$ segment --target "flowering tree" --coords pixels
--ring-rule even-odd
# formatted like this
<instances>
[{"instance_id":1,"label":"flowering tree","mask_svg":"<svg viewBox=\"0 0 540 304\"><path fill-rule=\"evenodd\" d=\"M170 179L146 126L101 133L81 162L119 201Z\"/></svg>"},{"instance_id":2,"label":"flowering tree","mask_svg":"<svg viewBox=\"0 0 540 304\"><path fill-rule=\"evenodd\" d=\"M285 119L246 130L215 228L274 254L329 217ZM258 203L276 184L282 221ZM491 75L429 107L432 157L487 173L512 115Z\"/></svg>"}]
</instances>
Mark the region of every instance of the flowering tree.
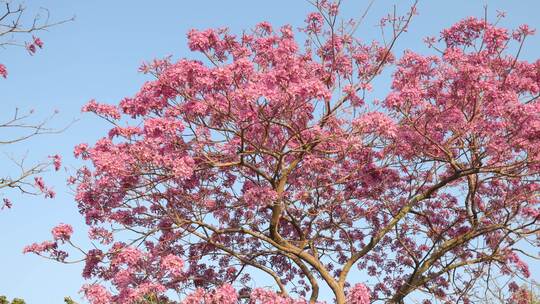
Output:
<instances>
[{"instance_id":1,"label":"flowering tree","mask_svg":"<svg viewBox=\"0 0 540 304\"><path fill-rule=\"evenodd\" d=\"M13 47L24 47L32 55L39 49L43 47L43 41L32 34L46 30L54 26L73 20L73 18L55 22L50 22L48 10L42 9L46 14L38 14L33 16L27 24L28 18L25 5L19 4L14 4L10 1L0 0L0 48ZM42 178L36 175L53 165L55 170L59 170L61 161L60 156L55 155L46 161L29 166L25 164L25 158L19 159L12 159L18 172L11 174L2 173L0 177L0 191L8 189L19 189L22 193L33 194L43 194L47 197L54 197L54 191L45 185ZM25 141L36 135L44 134L57 133L61 131L48 128L47 124L56 113L46 119L36 122L32 120L33 110L24 113L15 108L13 115L0 121L0 147L10 146L16 143ZM2 197L1 209L10 208L12 204L11 200L6 196ZM8 74L7 68L0 61L0 77L7 78ZM31 36L30 42L20 40L25 36Z\"/></svg>"},{"instance_id":2,"label":"flowering tree","mask_svg":"<svg viewBox=\"0 0 540 304\"><path fill-rule=\"evenodd\" d=\"M262 22L251 32L236 36L223 29L188 32L189 48L204 55L207 60L155 60L140 69L155 76L136 95L112 106L91 101L82 109L101 116L112 124L109 134L92 146L84 143L75 147L75 155L92 163L69 180L76 185L79 210L85 216L95 248L84 251L71 242L72 227L63 224L53 229L53 240L29 246L24 250L68 263L67 254L59 245L70 243L83 253L85 278L95 280L82 288L91 303L135 303L145 300L168 304L176 293L182 303L317 303L322 285L330 287L335 303L403 302L409 297L448 303L470 303L469 292L488 273L529 276L527 265L521 260L526 242L538 246L540 147L540 62L521 61L512 50L514 42L520 47L532 31L525 25L512 32L480 19L468 18L426 40L435 52L428 57L408 50L397 60L390 50L399 36L407 29L415 8L402 17L390 15L380 23L390 29L391 39L382 44L362 42L353 35L357 24L337 22L338 3L316 1L317 12L308 15L302 34L308 41L299 48L290 25L276 29ZM372 81L386 65L394 65L391 90L382 102L368 99Z\"/></svg>"}]
</instances>

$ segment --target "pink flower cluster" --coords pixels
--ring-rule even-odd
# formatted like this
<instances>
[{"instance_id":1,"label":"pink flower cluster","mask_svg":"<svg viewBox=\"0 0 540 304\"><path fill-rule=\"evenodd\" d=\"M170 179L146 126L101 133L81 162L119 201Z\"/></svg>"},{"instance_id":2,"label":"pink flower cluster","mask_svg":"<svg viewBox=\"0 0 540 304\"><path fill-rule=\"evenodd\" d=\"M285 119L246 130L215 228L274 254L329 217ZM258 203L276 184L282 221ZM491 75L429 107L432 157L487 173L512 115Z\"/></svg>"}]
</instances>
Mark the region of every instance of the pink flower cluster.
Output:
<instances>
[{"instance_id":1,"label":"pink flower cluster","mask_svg":"<svg viewBox=\"0 0 540 304\"><path fill-rule=\"evenodd\" d=\"M0 209L4 209L5 208L10 209L12 207L12 203L10 199L6 198L4 198L2 199L3 203L2 207Z\"/></svg>"},{"instance_id":2,"label":"pink flower cluster","mask_svg":"<svg viewBox=\"0 0 540 304\"><path fill-rule=\"evenodd\" d=\"M60 240L65 241L70 239L72 234L73 234L73 229L71 225L65 224L60 224L58 225L52 229L52 233L54 240Z\"/></svg>"},{"instance_id":3,"label":"pink flower cluster","mask_svg":"<svg viewBox=\"0 0 540 304\"><path fill-rule=\"evenodd\" d=\"M88 151L88 144L84 143L82 143L77 145L76 145L74 149L74 156L77 157L82 156L84 160L85 158L86 160L86 155Z\"/></svg>"},{"instance_id":4,"label":"pink flower cluster","mask_svg":"<svg viewBox=\"0 0 540 304\"><path fill-rule=\"evenodd\" d=\"M39 243L34 243L28 246L23 249L23 253L32 253L44 256L47 256L51 258L59 261L64 262L68 256L68 253L60 249L59 248L59 243L63 243L70 240L71 236L73 233L73 229L70 225L66 224L60 224L52 229L51 233L53 237L53 241L46 241Z\"/></svg>"},{"instance_id":5,"label":"pink flower cluster","mask_svg":"<svg viewBox=\"0 0 540 304\"><path fill-rule=\"evenodd\" d=\"M109 231L106 229L99 227L91 227L88 233L89 238L92 240L96 240L105 245L110 244L113 240L113 234Z\"/></svg>"},{"instance_id":6,"label":"pink flower cluster","mask_svg":"<svg viewBox=\"0 0 540 304\"><path fill-rule=\"evenodd\" d=\"M34 243L25 247L23 250L23 253L35 253L39 254L46 251L53 250L57 248L57 243L55 242L49 241L45 241L41 243Z\"/></svg>"},{"instance_id":7,"label":"pink flower cluster","mask_svg":"<svg viewBox=\"0 0 540 304\"><path fill-rule=\"evenodd\" d=\"M161 264L163 268L173 276L177 277L183 274L184 263L183 261L180 257L170 254L169 254L162 259Z\"/></svg>"},{"instance_id":8,"label":"pink flower cluster","mask_svg":"<svg viewBox=\"0 0 540 304\"><path fill-rule=\"evenodd\" d=\"M114 119L118 119L120 118L120 114L117 107L112 105L102 104L98 103L94 100L92 98L87 104L82 107L82 111L85 112L92 112L98 115L109 118Z\"/></svg>"},{"instance_id":9,"label":"pink flower cluster","mask_svg":"<svg viewBox=\"0 0 540 304\"><path fill-rule=\"evenodd\" d=\"M0 64L0 76L4 78L7 78L8 72L7 73L7 68L4 66L6 65Z\"/></svg>"},{"instance_id":10,"label":"pink flower cluster","mask_svg":"<svg viewBox=\"0 0 540 304\"><path fill-rule=\"evenodd\" d=\"M186 297L180 304L207 304L211 303L230 304L237 304L239 299L238 292L230 284L226 284L214 290L206 291L200 288ZM304 299L293 299L289 297L283 296L273 291L260 288L256 288L249 292L249 304L306 304L309 302ZM323 302L316 302L316 304L323 304Z\"/></svg>"},{"instance_id":11,"label":"pink flower cluster","mask_svg":"<svg viewBox=\"0 0 540 304\"><path fill-rule=\"evenodd\" d=\"M236 291L232 286L227 284L220 287L216 290L206 291L200 288L186 297L180 304L204 304L209 303L232 304L236 304L238 299L238 295Z\"/></svg>"},{"instance_id":12,"label":"pink flower cluster","mask_svg":"<svg viewBox=\"0 0 540 304\"><path fill-rule=\"evenodd\" d=\"M369 304L370 302L370 293L369 289L363 284L359 283L353 286L349 291L347 295L347 303L350 304Z\"/></svg>"},{"instance_id":13,"label":"pink flower cluster","mask_svg":"<svg viewBox=\"0 0 540 304\"><path fill-rule=\"evenodd\" d=\"M37 37L33 36L32 37L33 41L30 43L26 43L26 48L28 52L32 55L37 51L37 48L41 48L40 49L43 47L43 43L41 39Z\"/></svg>"},{"instance_id":14,"label":"pink flower cluster","mask_svg":"<svg viewBox=\"0 0 540 304\"><path fill-rule=\"evenodd\" d=\"M100 285L95 284L91 284L89 285L85 285L81 288L86 298L93 304L108 304L113 303L112 296L110 292L104 287Z\"/></svg>"},{"instance_id":15,"label":"pink flower cluster","mask_svg":"<svg viewBox=\"0 0 540 304\"><path fill-rule=\"evenodd\" d=\"M275 292L270 290L260 288L256 288L251 292L250 297L250 304L309 304L305 299L293 299L289 297L286 297ZM322 304L325 302L316 302L316 304Z\"/></svg>"},{"instance_id":16,"label":"pink flower cluster","mask_svg":"<svg viewBox=\"0 0 540 304\"><path fill-rule=\"evenodd\" d=\"M59 171L61 167L62 161L62 159L60 155L56 154L57 155L49 156L53 161L53 164L55 171Z\"/></svg>"},{"instance_id":17,"label":"pink flower cluster","mask_svg":"<svg viewBox=\"0 0 540 304\"><path fill-rule=\"evenodd\" d=\"M34 177L34 183L38 190L45 195L46 198L54 198L56 194L53 189L45 185L45 182L44 182L42 177L36 176L38 177Z\"/></svg>"}]
</instances>

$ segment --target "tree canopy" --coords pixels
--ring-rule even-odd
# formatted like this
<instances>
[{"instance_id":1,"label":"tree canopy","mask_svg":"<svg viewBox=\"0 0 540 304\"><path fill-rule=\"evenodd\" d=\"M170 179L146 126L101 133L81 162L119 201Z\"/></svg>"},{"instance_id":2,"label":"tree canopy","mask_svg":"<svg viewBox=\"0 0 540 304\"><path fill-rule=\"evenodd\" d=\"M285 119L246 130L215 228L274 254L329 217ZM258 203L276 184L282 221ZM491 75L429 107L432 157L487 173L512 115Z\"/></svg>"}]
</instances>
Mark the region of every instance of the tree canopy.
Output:
<instances>
[{"instance_id":1,"label":"tree canopy","mask_svg":"<svg viewBox=\"0 0 540 304\"><path fill-rule=\"evenodd\" d=\"M489 272L509 277L531 275L523 258L527 242L538 247L540 174L540 60L529 62L518 58L525 39L534 32L526 24L510 31L486 19L469 17L442 31L439 37L425 39L433 53L427 56L411 50L396 55L391 50L414 16L415 7L402 16L392 14L380 20L391 39L367 42L355 36L356 23L339 20L339 2L316 1L317 10L306 17L304 28L298 31L287 25L277 28L266 22L235 36L226 29L191 30L188 35L190 49L206 59L158 59L143 65L140 70L156 78L145 83L137 94L114 105L90 101L82 110L95 113L111 124L110 132L94 144L80 143L73 152L88 163L69 179L76 189L76 202L89 227L94 246L87 251L70 241L74 229L64 223L52 229L53 240L28 246L25 251L70 263L66 244L80 250L85 264L83 276L92 282L82 288L91 304L181 301L185 303L319 303L321 285L329 286L337 304L403 303L413 295L428 302L471 303L470 293ZM381 101L370 97L373 81L386 68L392 68L392 88ZM517 283L508 284L508 295L519 290Z\"/></svg>"}]
</instances>

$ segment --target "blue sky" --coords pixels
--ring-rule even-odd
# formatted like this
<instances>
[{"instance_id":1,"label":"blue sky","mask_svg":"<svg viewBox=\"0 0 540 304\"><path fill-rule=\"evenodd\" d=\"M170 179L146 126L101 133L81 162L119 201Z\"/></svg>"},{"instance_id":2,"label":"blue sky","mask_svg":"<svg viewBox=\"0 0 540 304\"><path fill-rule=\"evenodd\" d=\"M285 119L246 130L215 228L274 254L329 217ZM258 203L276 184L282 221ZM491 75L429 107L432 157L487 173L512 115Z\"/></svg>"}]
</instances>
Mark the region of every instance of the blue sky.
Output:
<instances>
[{"instance_id":1,"label":"blue sky","mask_svg":"<svg viewBox=\"0 0 540 304\"><path fill-rule=\"evenodd\" d=\"M299 27L312 6L302 0L250 1L246 0L227 1L207 0L190 1L66 0L27 0L29 10L41 7L49 8L53 19L68 18L76 14L76 21L52 29L39 35L45 43L45 48L32 57L21 49L0 50L0 62L9 67L9 78L0 82L2 109L0 120L8 116L15 107L36 110L36 121L57 109L61 112L51 125L60 128L76 118L76 123L62 134L42 136L4 149L0 152L18 155L28 151L28 161L37 161L57 153L64 157L64 164L71 170L80 164L72 157L72 147L81 142L92 143L107 132L107 125L90 115L81 115L80 107L93 97L100 102L115 103L123 97L133 95L147 78L136 71L142 61L173 54L174 58L191 56L186 46L186 34L189 29L228 26L234 32L249 28L264 19L276 25L291 24ZM22 255L21 250L26 244L50 238L49 229L60 222L72 224L76 229L76 239L84 240L85 228L82 217L78 213L72 195L65 185L66 172L45 175L58 194L55 200L45 200L40 197L11 195L15 203L14 209L0 212L0 293L12 297L24 297L28 303L61 303L64 296L81 299L77 292L83 282L80 276L82 265L61 265L34 256ZM420 0L419 15L415 18L409 32L398 42L397 53L407 48L425 50L421 38L437 34L442 29L467 16L483 16L483 6L487 4L490 15L494 18L496 9L506 11L508 16L501 25L512 27L525 23L540 29L540 21L534 13L540 11L540 0L502 1L459 0L453 1ZM396 2L403 10L410 1L388 0L377 0L357 35L367 40L378 36L376 21L391 9ZM344 8L347 17L360 16L368 1L346 0ZM536 59L540 51L540 40L538 36L529 40L521 58ZM375 82L376 94L384 95L388 86L387 81ZM2 174L14 169L2 154L0 165ZM540 268L532 264L533 272Z\"/></svg>"}]
</instances>

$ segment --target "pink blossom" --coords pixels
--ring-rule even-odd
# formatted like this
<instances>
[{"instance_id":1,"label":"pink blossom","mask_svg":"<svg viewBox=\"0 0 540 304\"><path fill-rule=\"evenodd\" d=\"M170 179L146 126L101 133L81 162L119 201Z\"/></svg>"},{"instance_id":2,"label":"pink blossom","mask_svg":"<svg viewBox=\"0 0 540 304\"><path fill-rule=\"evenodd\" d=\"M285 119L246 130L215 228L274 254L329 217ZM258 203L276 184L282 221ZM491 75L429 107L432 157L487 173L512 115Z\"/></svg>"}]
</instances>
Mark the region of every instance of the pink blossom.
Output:
<instances>
[{"instance_id":1,"label":"pink blossom","mask_svg":"<svg viewBox=\"0 0 540 304\"><path fill-rule=\"evenodd\" d=\"M436 38L434 37L426 37L425 39L424 37L424 42L429 46L427 47L432 47L436 42Z\"/></svg>"},{"instance_id":2,"label":"pink blossom","mask_svg":"<svg viewBox=\"0 0 540 304\"><path fill-rule=\"evenodd\" d=\"M257 23L257 28L261 30L264 34L270 34L273 30L272 25L268 22L262 22L258 24Z\"/></svg>"},{"instance_id":3,"label":"pink blossom","mask_svg":"<svg viewBox=\"0 0 540 304\"><path fill-rule=\"evenodd\" d=\"M193 51L208 51L211 47L215 46L219 39L217 33L213 30L210 29L205 31L200 31L192 29L188 34L189 48Z\"/></svg>"},{"instance_id":4,"label":"pink blossom","mask_svg":"<svg viewBox=\"0 0 540 304\"><path fill-rule=\"evenodd\" d=\"M2 199L3 203L1 210L2 209L6 208L9 209L12 207L12 203L10 199L6 198L4 198Z\"/></svg>"},{"instance_id":5,"label":"pink blossom","mask_svg":"<svg viewBox=\"0 0 540 304\"><path fill-rule=\"evenodd\" d=\"M0 65L0 76L4 78L7 78L8 73L6 68L5 65L1 64Z\"/></svg>"},{"instance_id":6,"label":"pink blossom","mask_svg":"<svg viewBox=\"0 0 540 304\"><path fill-rule=\"evenodd\" d=\"M534 35L536 31L536 30L531 28L526 24L521 24L518 29L522 34L523 35Z\"/></svg>"},{"instance_id":7,"label":"pink blossom","mask_svg":"<svg viewBox=\"0 0 540 304\"><path fill-rule=\"evenodd\" d=\"M52 229L52 234L55 240L65 240L63 241L69 240L71 236L73 233L73 229L71 225L65 224L60 224L58 225Z\"/></svg>"},{"instance_id":8,"label":"pink blossom","mask_svg":"<svg viewBox=\"0 0 540 304\"><path fill-rule=\"evenodd\" d=\"M28 44L27 42L26 47L26 48L30 55L31 55L35 54L36 50L36 45L33 43Z\"/></svg>"},{"instance_id":9,"label":"pink blossom","mask_svg":"<svg viewBox=\"0 0 540 304\"><path fill-rule=\"evenodd\" d=\"M43 46L43 43L41 39L37 37L33 36L32 35L33 40L33 44L34 44L40 48L44 47Z\"/></svg>"},{"instance_id":10,"label":"pink blossom","mask_svg":"<svg viewBox=\"0 0 540 304\"><path fill-rule=\"evenodd\" d=\"M353 122L356 127L367 133L373 132L379 134L391 137L395 136L397 131L397 127L390 117L380 112L371 112L361 117Z\"/></svg>"},{"instance_id":11,"label":"pink blossom","mask_svg":"<svg viewBox=\"0 0 540 304\"><path fill-rule=\"evenodd\" d=\"M46 198L53 198L55 197L55 193L52 188L47 187L44 182L42 177L36 176L38 177L34 177L34 183L40 192L44 194Z\"/></svg>"},{"instance_id":12,"label":"pink blossom","mask_svg":"<svg viewBox=\"0 0 540 304\"><path fill-rule=\"evenodd\" d=\"M60 155L56 154L57 155L50 156L48 157L53 159L53 163L55 171L58 171L61 167L62 160Z\"/></svg>"},{"instance_id":13,"label":"pink blossom","mask_svg":"<svg viewBox=\"0 0 540 304\"><path fill-rule=\"evenodd\" d=\"M369 304L370 302L370 294L369 289L363 284L359 283L355 285L349 291L347 295L347 303L352 304Z\"/></svg>"},{"instance_id":14,"label":"pink blossom","mask_svg":"<svg viewBox=\"0 0 540 304\"><path fill-rule=\"evenodd\" d=\"M525 288L521 287L516 287L512 292L510 299L509 299L508 303L515 304L530 304L534 303L534 299L535 295Z\"/></svg>"},{"instance_id":15,"label":"pink blossom","mask_svg":"<svg viewBox=\"0 0 540 304\"><path fill-rule=\"evenodd\" d=\"M82 143L77 145L76 145L74 149L74 156L77 157L81 156L82 155L84 157L88 150L88 144L84 143Z\"/></svg>"},{"instance_id":16,"label":"pink blossom","mask_svg":"<svg viewBox=\"0 0 540 304\"><path fill-rule=\"evenodd\" d=\"M34 177L35 184L38 188L40 191L44 192L46 191L46 187L42 178L43 177Z\"/></svg>"},{"instance_id":17,"label":"pink blossom","mask_svg":"<svg viewBox=\"0 0 540 304\"><path fill-rule=\"evenodd\" d=\"M85 112L93 112L99 115L109 118L115 119L119 119L120 118L120 114L116 106L104 104L97 103L94 99L91 99L87 104L82 107L82 111Z\"/></svg>"},{"instance_id":18,"label":"pink blossom","mask_svg":"<svg viewBox=\"0 0 540 304\"><path fill-rule=\"evenodd\" d=\"M187 296L180 304L204 304L209 303L232 304L237 304L238 296L236 290L230 285L227 284L222 286L215 290L207 291L201 290L203 289L198 289L194 292Z\"/></svg>"},{"instance_id":19,"label":"pink blossom","mask_svg":"<svg viewBox=\"0 0 540 304\"><path fill-rule=\"evenodd\" d=\"M88 235L91 240L98 240L100 243L105 244L110 244L113 240L113 234L109 231L103 228L97 227L91 227L89 231Z\"/></svg>"},{"instance_id":20,"label":"pink blossom","mask_svg":"<svg viewBox=\"0 0 540 304\"><path fill-rule=\"evenodd\" d=\"M24 246L23 253L34 253L39 254L43 253L47 251L53 250L57 248L57 243L55 242L49 241L45 241L41 243L34 243L28 246Z\"/></svg>"},{"instance_id":21,"label":"pink blossom","mask_svg":"<svg viewBox=\"0 0 540 304\"><path fill-rule=\"evenodd\" d=\"M45 193L45 197L47 198L51 198L51 199L55 197L56 196L56 192L52 189L49 188Z\"/></svg>"},{"instance_id":22,"label":"pink blossom","mask_svg":"<svg viewBox=\"0 0 540 304\"><path fill-rule=\"evenodd\" d=\"M115 258L115 262L118 263L124 263L131 266L136 265L141 260L142 256L142 255L141 251L133 247L125 247L119 252Z\"/></svg>"},{"instance_id":23,"label":"pink blossom","mask_svg":"<svg viewBox=\"0 0 540 304\"><path fill-rule=\"evenodd\" d=\"M89 301L92 304L108 304L112 303L112 296L110 292L106 290L106 288L100 285L95 284L92 284L88 285L83 285L82 290L85 296Z\"/></svg>"},{"instance_id":24,"label":"pink blossom","mask_svg":"<svg viewBox=\"0 0 540 304\"><path fill-rule=\"evenodd\" d=\"M294 299L287 297L281 295L273 291L265 289L260 288L256 288L251 292L250 297L250 304L307 304L308 302L304 299ZM320 302L316 302L317 304L322 303Z\"/></svg>"},{"instance_id":25,"label":"pink blossom","mask_svg":"<svg viewBox=\"0 0 540 304\"><path fill-rule=\"evenodd\" d=\"M92 249L87 252L87 255L85 261L85 265L83 269L82 276L83 278L88 279L95 275L98 269L98 266L100 262L101 262L105 255L104 255L103 251L102 251L98 249Z\"/></svg>"},{"instance_id":26,"label":"pink blossom","mask_svg":"<svg viewBox=\"0 0 540 304\"><path fill-rule=\"evenodd\" d=\"M161 262L162 266L167 271L172 275L175 276L179 276L181 275L183 271L184 263L182 259L177 256L170 254L163 258Z\"/></svg>"},{"instance_id":27,"label":"pink blossom","mask_svg":"<svg viewBox=\"0 0 540 304\"><path fill-rule=\"evenodd\" d=\"M358 107L363 105L364 104L364 100L360 97L358 95L355 88L353 86L349 85L348 85L344 88L343 92L348 98L352 106Z\"/></svg>"}]
</instances>

